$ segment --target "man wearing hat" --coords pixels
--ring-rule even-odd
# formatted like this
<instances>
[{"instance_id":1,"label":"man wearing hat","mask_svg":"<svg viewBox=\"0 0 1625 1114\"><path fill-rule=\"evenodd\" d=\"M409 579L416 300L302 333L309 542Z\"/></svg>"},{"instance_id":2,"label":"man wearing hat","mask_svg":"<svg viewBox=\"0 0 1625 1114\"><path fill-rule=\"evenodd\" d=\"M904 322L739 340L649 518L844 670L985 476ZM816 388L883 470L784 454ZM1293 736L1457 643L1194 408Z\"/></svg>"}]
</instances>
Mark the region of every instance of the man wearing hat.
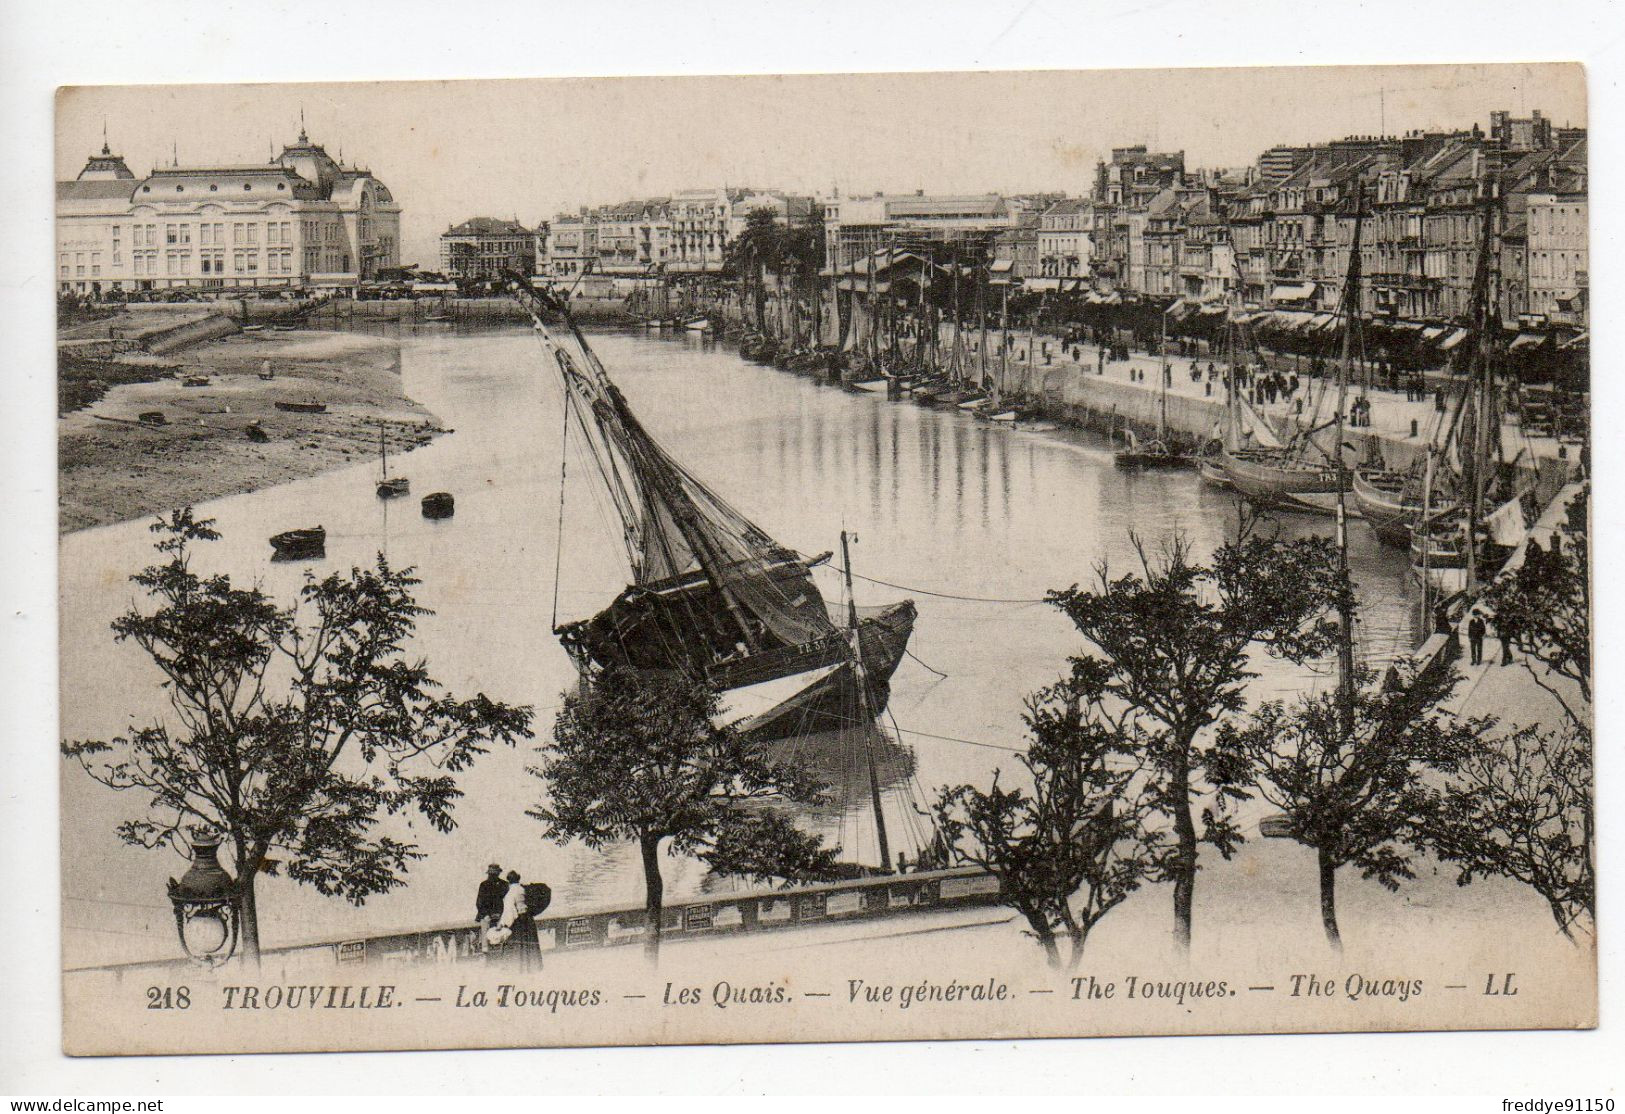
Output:
<instances>
[{"instance_id":1,"label":"man wearing hat","mask_svg":"<svg viewBox=\"0 0 1625 1114\"><path fill-rule=\"evenodd\" d=\"M487 875L479 884L476 902L476 922L484 927L489 927L501 918L508 886L501 876L501 867L494 863L488 866Z\"/></svg>"}]
</instances>

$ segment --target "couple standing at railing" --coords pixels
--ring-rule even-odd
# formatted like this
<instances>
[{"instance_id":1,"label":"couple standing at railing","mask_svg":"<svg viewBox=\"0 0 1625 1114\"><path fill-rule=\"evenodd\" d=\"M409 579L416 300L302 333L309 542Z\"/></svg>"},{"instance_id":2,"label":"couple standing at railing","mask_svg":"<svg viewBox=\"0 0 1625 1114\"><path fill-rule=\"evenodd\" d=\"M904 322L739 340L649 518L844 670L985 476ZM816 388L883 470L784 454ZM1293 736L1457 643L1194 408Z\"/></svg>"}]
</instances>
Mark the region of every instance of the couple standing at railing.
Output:
<instances>
[{"instance_id":1,"label":"couple standing at railing","mask_svg":"<svg viewBox=\"0 0 1625 1114\"><path fill-rule=\"evenodd\" d=\"M541 966L539 935L534 918L544 911L550 901L550 888L544 883L523 884L519 872L509 869L504 880L501 867L494 863L487 867L487 876L478 887L476 902L476 922L482 927L481 942L489 958L517 964L519 971L539 970Z\"/></svg>"}]
</instances>

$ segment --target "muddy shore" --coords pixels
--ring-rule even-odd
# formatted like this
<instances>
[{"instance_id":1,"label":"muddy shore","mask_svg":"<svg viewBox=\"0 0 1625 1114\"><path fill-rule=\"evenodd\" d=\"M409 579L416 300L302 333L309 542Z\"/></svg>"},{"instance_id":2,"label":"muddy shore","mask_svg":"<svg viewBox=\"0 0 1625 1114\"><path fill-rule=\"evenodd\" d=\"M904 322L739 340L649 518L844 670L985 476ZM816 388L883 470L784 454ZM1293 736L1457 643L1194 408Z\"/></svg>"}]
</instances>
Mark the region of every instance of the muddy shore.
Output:
<instances>
[{"instance_id":1,"label":"muddy shore","mask_svg":"<svg viewBox=\"0 0 1625 1114\"><path fill-rule=\"evenodd\" d=\"M157 381L117 384L91 405L59 418L59 533L165 512L173 508L303 478L377 456L381 422L392 454L408 450L440 432L437 418L402 394L399 347L389 339L339 332L299 330L246 334L206 343L156 362L180 367ZM325 404L325 413L289 412L276 408L276 402ZM139 415L160 411L165 425L142 424ZM207 378L205 386L186 386L187 377ZM263 442L250 435L251 424L264 432Z\"/></svg>"}]
</instances>

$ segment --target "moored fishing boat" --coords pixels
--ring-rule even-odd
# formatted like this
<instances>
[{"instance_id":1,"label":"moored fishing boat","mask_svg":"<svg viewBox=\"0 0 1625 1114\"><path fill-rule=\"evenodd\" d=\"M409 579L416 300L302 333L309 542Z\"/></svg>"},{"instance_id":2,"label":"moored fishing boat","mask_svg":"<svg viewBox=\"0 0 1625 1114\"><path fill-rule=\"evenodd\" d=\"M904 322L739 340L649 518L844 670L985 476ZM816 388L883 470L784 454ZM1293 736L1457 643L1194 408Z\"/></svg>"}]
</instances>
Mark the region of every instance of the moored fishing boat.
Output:
<instances>
[{"instance_id":1,"label":"moored fishing boat","mask_svg":"<svg viewBox=\"0 0 1625 1114\"><path fill-rule=\"evenodd\" d=\"M290 530L272 536L269 541L274 551L272 561L285 561L317 559L325 556L325 528L319 525L314 527Z\"/></svg>"},{"instance_id":2,"label":"moored fishing boat","mask_svg":"<svg viewBox=\"0 0 1625 1114\"><path fill-rule=\"evenodd\" d=\"M1354 470L1351 487L1354 500L1362 516L1382 543L1396 547L1407 547L1410 543L1412 528L1419 506L1406 500L1406 489L1411 480L1410 474L1378 468L1359 468Z\"/></svg>"},{"instance_id":3,"label":"moored fishing boat","mask_svg":"<svg viewBox=\"0 0 1625 1114\"><path fill-rule=\"evenodd\" d=\"M566 405L575 420L566 429L578 429L623 529L620 533L631 574L629 585L604 609L588 619L555 623L554 631L587 684L603 668L622 666L640 670L681 672L706 680L728 699L772 689L771 705L757 708L741 726L756 738L769 739L822 726L842 726L859 701L877 715L888 701L890 677L900 663L917 615L911 599L872 609L847 609L855 621L844 631L839 608L828 605L814 581L813 568L825 558L807 558L773 539L672 458L647 431L570 316L568 304L533 287L523 276L509 275L510 291L531 314L539 338L564 381Z\"/></svg>"}]
</instances>

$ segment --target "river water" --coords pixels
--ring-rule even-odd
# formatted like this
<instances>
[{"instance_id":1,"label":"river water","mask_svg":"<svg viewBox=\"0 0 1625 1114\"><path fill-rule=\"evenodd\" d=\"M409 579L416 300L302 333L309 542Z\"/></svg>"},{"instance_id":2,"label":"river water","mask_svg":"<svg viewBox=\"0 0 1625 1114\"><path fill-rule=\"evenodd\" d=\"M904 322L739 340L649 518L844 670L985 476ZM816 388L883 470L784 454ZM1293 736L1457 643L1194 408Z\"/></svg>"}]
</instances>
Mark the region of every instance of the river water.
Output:
<instances>
[{"instance_id":1,"label":"river water","mask_svg":"<svg viewBox=\"0 0 1625 1114\"><path fill-rule=\"evenodd\" d=\"M1134 560L1131 530L1153 544L1178 531L1205 557L1234 523L1232 502L1188 473L1125 473L1114 468L1107 443L1087 433L1021 431L836 388L740 360L733 349L697 338L605 332L593 342L648 427L688 468L779 540L808 554L835 548L842 528L853 532L860 605L914 597L920 612L910 650L896 676L880 766L893 849L910 853L923 826L916 812L943 783L988 782L995 767L1015 768L1023 695L1056 678L1081 642L1062 615L1038 601L1048 589L1091 580L1100 561L1122 568ZM328 529L326 570L367 563L378 551L421 575L420 601L436 612L421 622L417 647L449 690L535 705L540 741L574 673L551 633L553 619L583 618L605 604L627 581L619 534L590 468L573 454L564 488L564 547L558 547L562 399L549 362L529 330L381 326L400 339L405 390L457 431L391 463L411 480L413 498L384 504L372 492L377 462L201 506L225 537L201 551L198 563L290 600L302 581L301 566L269 563L268 534L319 523ZM266 946L469 919L475 886L491 860L554 884L556 910L641 902L641 873L632 848L600 853L545 842L540 824L524 815L543 789L525 770L538 756L527 749L490 753L467 774L455 832L412 831L427 857L413 868L408 886L368 901L364 911L272 878L260 889ZM64 767L64 954L68 966L173 954L173 930L162 883L186 867L177 856L122 847L112 828L139 805ZM126 576L153 558L145 522L79 532L62 539L63 735L105 738L162 709L156 674L135 649L113 644L107 624L135 598ZM1351 558L1364 605L1364 653L1379 661L1409 648L1412 629L1406 559L1354 526ZM874 862L876 842L853 738L816 741L809 755L841 790L840 806L809 819L857 860ZM1261 698L1329 684L1327 672L1259 661ZM417 496L440 489L456 494L456 517L433 523L418 515ZM711 885L693 862L668 862L668 896ZM822 569L820 587L839 599L834 572ZM1285 534L1326 526L1288 519Z\"/></svg>"}]
</instances>

